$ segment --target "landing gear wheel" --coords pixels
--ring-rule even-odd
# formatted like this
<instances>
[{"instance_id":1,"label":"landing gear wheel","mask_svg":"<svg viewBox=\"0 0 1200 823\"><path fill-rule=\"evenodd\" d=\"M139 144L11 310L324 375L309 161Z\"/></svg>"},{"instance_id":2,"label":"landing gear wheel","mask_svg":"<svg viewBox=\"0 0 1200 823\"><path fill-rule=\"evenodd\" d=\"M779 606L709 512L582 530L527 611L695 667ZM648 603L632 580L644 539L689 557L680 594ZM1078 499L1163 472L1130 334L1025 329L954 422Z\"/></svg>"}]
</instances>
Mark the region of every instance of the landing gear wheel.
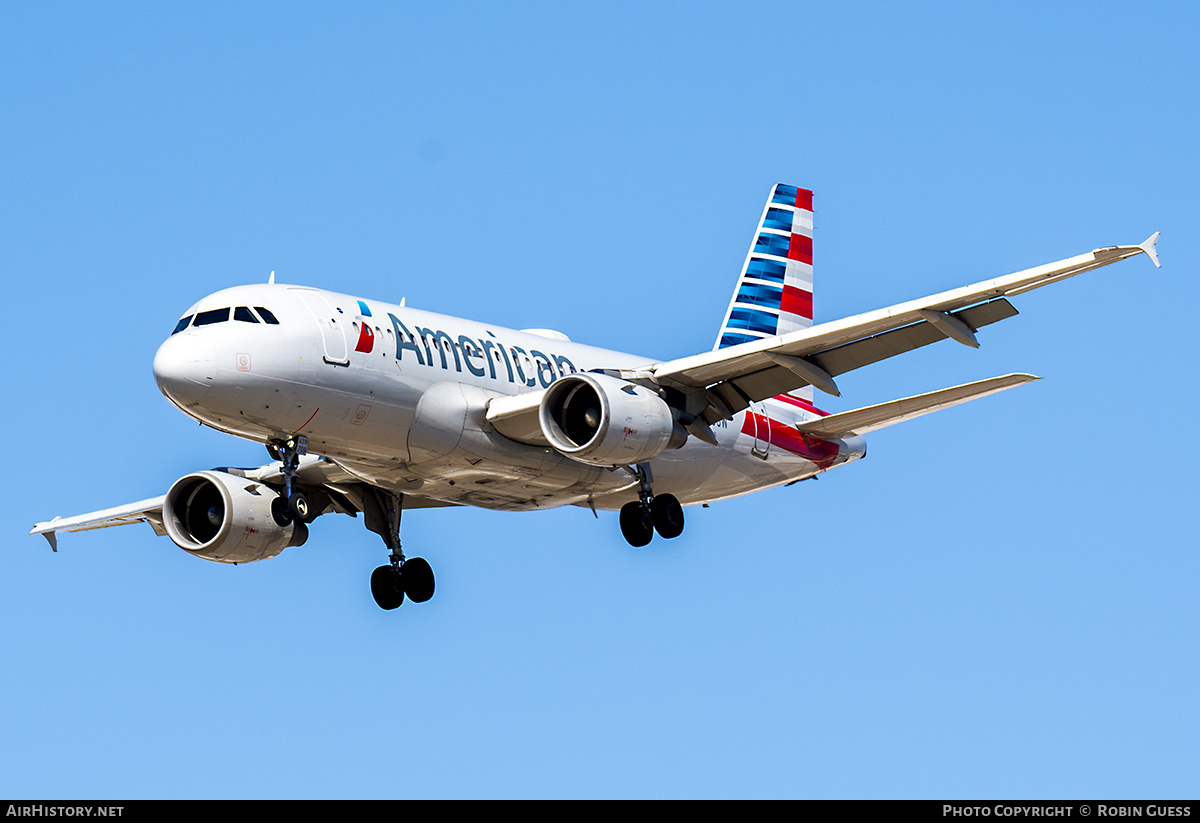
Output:
<instances>
[{"instance_id":1,"label":"landing gear wheel","mask_svg":"<svg viewBox=\"0 0 1200 823\"><path fill-rule=\"evenodd\" d=\"M641 547L649 544L653 537L654 530L649 511L641 502L629 502L621 508L619 517L622 534L630 545L636 547Z\"/></svg>"},{"instance_id":2,"label":"landing gear wheel","mask_svg":"<svg viewBox=\"0 0 1200 823\"><path fill-rule=\"evenodd\" d=\"M402 565L400 573L400 581L405 595L411 600L418 603L428 601L434 594L435 583L433 572L429 563L421 557L407 559Z\"/></svg>"},{"instance_id":3,"label":"landing gear wheel","mask_svg":"<svg viewBox=\"0 0 1200 823\"><path fill-rule=\"evenodd\" d=\"M654 496L651 505L651 516L654 528L664 538L669 539L679 536L684 528L684 513L681 505L675 496L670 494L663 494Z\"/></svg>"},{"instance_id":4,"label":"landing gear wheel","mask_svg":"<svg viewBox=\"0 0 1200 823\"><path fill-rule=\"evenodd\" d=\"M403 603L404 593L400 585L400 576L393 565L384 565L375 569L371 576L371 590L376 603L381 609L388 610L396 609Z\"/></svg>"},{"instance_id":5,"label":"landing gear wheel","mask_svg":"<svg viewBox=\"0 0 1200 823\"><path fill-rule=\"evenodd\" d=\"M287 509L291 515L302 522L306 523L311 522L311 511L309 502L306 496L303 492L296 491L287 499Z\"/></svg>"}]
</instances>

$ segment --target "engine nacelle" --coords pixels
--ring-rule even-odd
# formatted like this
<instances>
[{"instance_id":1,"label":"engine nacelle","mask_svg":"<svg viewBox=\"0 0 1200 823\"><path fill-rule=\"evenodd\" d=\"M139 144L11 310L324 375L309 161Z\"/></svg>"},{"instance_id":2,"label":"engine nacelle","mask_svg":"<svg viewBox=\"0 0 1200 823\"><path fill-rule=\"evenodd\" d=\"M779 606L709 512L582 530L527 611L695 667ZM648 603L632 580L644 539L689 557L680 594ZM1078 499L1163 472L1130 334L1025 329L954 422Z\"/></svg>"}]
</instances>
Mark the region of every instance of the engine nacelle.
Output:
<instances>
[{"instance_id":1,"label":"engine nacelle","mask_svg":"<svg viewBox=\"0 0 1200 823\"><path fill-rule=\"evenodd\" d=\"M225 563L247 563L273 557L289 546L302 544L307 533L306 526L294 524L280 527L272 511L272 502L281 497L273 488L221 471L202 471L187 475L174 483L166 494L163 509L164 526L175 544L194 555L210 561Z\"/></svg>"},{"instance_id":2,"label":"engine nacelle","mask_svg":"<svg viewBox=\"0 0 1200 823\"><path fill-rule=\"evenodd\" d=\"M651 460L669 448L679 448L687 441L687 433L675 420L671 409L665 401L650 389L607 375L583 372L564 376L549 386L539 410L539 422L542 433L559 452L575 460L598 466L630 465Z\"/></svg>"}]
</instances>

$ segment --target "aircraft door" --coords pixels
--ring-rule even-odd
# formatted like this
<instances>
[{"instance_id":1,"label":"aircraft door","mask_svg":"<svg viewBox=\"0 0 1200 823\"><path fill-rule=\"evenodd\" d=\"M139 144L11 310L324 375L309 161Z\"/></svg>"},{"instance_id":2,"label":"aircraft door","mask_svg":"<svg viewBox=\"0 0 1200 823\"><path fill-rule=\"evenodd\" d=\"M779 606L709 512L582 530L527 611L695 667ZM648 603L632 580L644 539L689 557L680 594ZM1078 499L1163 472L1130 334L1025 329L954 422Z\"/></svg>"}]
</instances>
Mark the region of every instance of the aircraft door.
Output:
<instances>
[{"instance_id":1,"label":"aircraft door","mask_svg":"<svg viewBox=\"0 0 1200 823\"><path fill-rule=\"evenodd\" d=\"M324 362L333 365L349 365L348 350L344 328L345 322L339 318L339 312L318 291L307 289L294 289L293 291L300 297L312 314L322 334L324 350Z\"/></svg>"}]
</instances>

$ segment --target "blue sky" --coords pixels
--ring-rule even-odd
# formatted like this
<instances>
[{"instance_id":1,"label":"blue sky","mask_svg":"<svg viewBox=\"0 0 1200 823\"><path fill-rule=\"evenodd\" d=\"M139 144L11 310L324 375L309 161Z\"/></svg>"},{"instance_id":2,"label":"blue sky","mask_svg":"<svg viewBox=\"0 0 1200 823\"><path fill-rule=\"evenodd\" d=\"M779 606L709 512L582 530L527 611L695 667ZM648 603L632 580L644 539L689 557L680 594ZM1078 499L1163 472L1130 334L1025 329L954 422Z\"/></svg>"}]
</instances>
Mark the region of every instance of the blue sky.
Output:
<instances>
[{"instance_id":1,"label":"blue sky","mask_svg":"<svg viewBox=\"0 0 1200 823\"><path fill-rule=\"evenodd\" d=\"M0 797L1196 797L1200 733L1194 308L1197 304L1197 8L1192 4L623 4L568 9L559 4L20 4L0 9L0 268L7 293L7 387L0 397L10 465L0 551ZM431 560L439 579L434 600L385 614L369 598L368 575L387 553L360 520L331 516L314 523L309 543L264 563L230 568L193 559L143 525L63 537L57 555L27 533L33 522L156 496L189 470L266 462L262 448L198 427L157 393L150 359L183 310L206 293L269 276L517 327L558 327L579 341L667 358L710 348L768 189L778 181L815 189L815 315L826 321L1162 231L1162 270L1137 258L1014 300L1022 315L982 331L980 351L944 343L843 376L833 412L1017 370L1045 380L871 435L868 458L813 482L693 510L681 538L634 551L621 540L615 517L573 508L525 515L438 509L405 517L404 548Z\"/></svg>"}]
</instances>

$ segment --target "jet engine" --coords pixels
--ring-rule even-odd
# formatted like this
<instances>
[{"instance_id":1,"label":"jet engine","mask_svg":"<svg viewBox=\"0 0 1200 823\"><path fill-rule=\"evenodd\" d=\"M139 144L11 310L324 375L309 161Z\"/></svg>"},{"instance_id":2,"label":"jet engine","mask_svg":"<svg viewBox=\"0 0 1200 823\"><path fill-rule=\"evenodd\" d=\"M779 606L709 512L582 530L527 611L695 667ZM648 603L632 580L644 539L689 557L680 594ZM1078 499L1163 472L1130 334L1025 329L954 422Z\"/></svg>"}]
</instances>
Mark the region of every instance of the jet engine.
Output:
<instances>
[{"instance_id":1,"label":"jet engine","mask_svg":"<svg viewBox=\"0 0 1200 823\"><path fill-rule=\"evenodd\" d=\"M177 545L192 554L207 560L224 563L247 563L273 557L289 546L302 544L307 536L307 528L299 522L280 525L279 520L286 520L281 496L271 487L222 471L194 472L176 481L167 492L163 507L163 521L169 536Z\"/></svg>"},{"instance_id":2,"label":"jet engine","mask_svg":"<svg viewBox=\"0 0 1200 823\"><path fill-rule=\"evenodd\" d=\"M563 376L549 387L539 409L540 430L556 450L575 460L597 466L632 465L653 459L669 448L679 448L687 441L687 433L676 421L669 405L652 390L608 375L584 372Z\"/></svg>"}]
</instances>

